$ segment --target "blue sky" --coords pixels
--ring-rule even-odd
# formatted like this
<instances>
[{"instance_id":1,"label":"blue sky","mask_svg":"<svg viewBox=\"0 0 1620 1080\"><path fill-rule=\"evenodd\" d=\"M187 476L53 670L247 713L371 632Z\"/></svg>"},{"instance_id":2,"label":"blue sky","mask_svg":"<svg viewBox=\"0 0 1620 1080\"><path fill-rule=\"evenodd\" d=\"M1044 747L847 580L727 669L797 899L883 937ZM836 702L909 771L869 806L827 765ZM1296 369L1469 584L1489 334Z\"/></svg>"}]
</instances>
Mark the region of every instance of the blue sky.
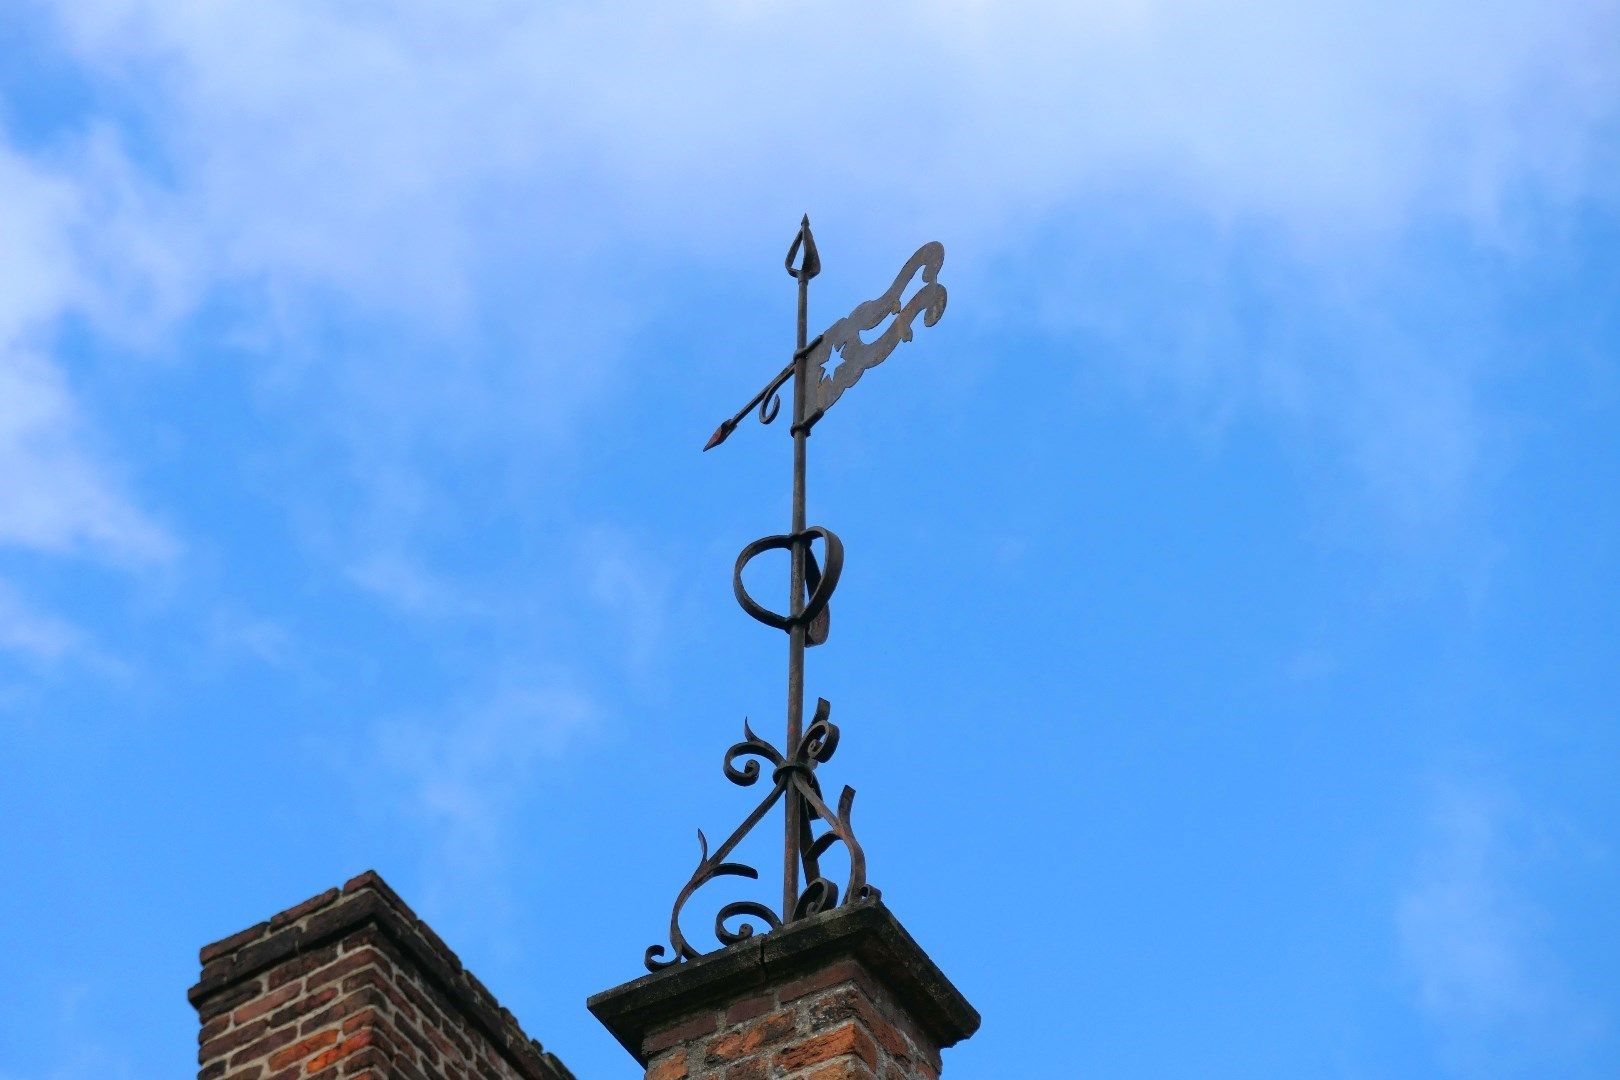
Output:
<instances>
[{"instance_id":1,"label":"blue sky","mask_svg":"<svg viewBox=\"0 0 1620 1080\"><path fill-rule=\"evenodd\" d=\"M750 424L711 455L697 448L791 348L793 290L779 263L801 213L811 212L825 265L810 298L816 328L880 291L919 242L943 240L950 311L841 400L814 437L809 511L849 548L829 645L812 653L808 683L844 728L831 782L853 784L873 882L986 1018L946 1065L956 1077L1611 1077L1620 1073L1618 578L1620 369L1620 7L1613 3L919 3L461 4L7 0L0 27L0 856L0 1078L186 1076L196 947L372 866L387 876L536 1035L586 1079L637 1075L581 1001L637 973L696 857L695 827L722 836L751 804L719 771L746 714L764 735L780 726L782 642L735 609L726 578L738 548L786 526L787 433Z\"/></svg>"}]
</instances>

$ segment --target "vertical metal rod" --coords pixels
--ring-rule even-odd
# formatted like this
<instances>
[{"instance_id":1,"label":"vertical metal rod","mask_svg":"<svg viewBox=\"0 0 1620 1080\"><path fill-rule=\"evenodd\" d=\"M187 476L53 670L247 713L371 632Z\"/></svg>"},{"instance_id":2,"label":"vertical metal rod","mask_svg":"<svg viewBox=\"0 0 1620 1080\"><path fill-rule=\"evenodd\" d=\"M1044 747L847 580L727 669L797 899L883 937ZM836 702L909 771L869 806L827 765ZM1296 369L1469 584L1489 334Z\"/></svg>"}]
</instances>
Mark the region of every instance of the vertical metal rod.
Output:
<instances>
[{"instance_id":1,"label":"vertical metal rod","mask_svg":"<svg viewBox=\"0 0 1620 1080\"><path fill-rule=\"evenodd\" d=\"M793 455L792 532L795 538L791 548L790 615L797 620L805 606L804 584L808 539L803 535L806 528L806 473L807 431L801 426L807 414L808 395L806 390L808 358L803 352L807 341L807 300L810 255L809 224L807 216L801 226L804 241L802 272L797 275L798 294L793 403ZM807 628L795 620L789 632L787 724L786 753L792 757L802 736L804 667ZM785 833L782 922L791 921L799 892L799 849L803 801L795 786L790 784L785 794Z\"/></svg>"}]
</instances>

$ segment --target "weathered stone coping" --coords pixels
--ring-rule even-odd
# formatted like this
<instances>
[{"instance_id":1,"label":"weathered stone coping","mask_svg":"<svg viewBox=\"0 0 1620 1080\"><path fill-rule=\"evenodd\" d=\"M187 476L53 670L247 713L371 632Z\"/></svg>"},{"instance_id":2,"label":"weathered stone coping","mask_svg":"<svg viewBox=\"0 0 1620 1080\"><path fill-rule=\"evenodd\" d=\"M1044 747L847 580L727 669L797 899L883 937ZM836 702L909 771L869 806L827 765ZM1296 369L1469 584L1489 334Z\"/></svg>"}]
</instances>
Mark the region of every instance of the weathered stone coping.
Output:
<instances>
[{"instance_id":1,"label":"weathered stone coping","mask_svg":"<svg viewBox=\"0 0 1620 1080\"><path fill-rule=\"evenodd\" d=\"M844 959L854 959L880 981L915 1024L944 1048L970 1036L979 1028L981 1017L881 901L864 901L830 910L594 995L586 1003L589 1010L641 1064L646 1065L642 1047L646 1036L694 1011L754 989L786 982L799 973Z\"/></svg>"}]
</instances>

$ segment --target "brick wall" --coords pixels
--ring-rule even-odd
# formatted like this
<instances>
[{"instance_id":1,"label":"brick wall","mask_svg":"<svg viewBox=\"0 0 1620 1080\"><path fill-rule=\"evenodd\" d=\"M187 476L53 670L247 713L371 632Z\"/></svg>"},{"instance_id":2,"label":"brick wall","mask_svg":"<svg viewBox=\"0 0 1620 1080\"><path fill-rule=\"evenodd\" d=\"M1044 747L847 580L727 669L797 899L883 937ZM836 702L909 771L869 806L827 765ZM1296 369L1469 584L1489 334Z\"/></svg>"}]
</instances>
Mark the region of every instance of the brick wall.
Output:
<instances>
[{"instance_id":1,"label":"brick wall","mask_svg":"<svg viewBox=\"0 0 1620 1080\"><path fill-rule=\"evenodd\" d=\"M776 987L752 991L707 1008L648 1035L641 1049L648 1062L646 1080L936 1080L940 1072L939 1047L912 1025L891 997L857 961L841 960Z\"/></svg>"},{"instance_id":2,"label":"brick wall","mask_svg":"<svg viewBox=\"0 0 1620 1080\"><path fill-rule=\"evenodd\" d=\"M439 938L376 874L369 872L201 950L202 974L188 996L200 1015L199 1080L466 1080L573 1080L565 1066L530 1038Z\"/></svg>"}]
</instances>

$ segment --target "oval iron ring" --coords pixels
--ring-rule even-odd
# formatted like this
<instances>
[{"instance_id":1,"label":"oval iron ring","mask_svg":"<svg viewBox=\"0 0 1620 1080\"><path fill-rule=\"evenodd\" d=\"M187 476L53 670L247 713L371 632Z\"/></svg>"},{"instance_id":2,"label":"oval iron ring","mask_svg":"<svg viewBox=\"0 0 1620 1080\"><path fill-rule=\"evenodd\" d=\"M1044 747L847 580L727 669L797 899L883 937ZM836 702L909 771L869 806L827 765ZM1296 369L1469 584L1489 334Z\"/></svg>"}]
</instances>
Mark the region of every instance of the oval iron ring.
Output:
<instances>
[{"instance_id":1,"label":"oval iron ring","mask_svg":"<svg viewBox=\"0 0 1620 1080\"><path fill-rule=\"evenodd\" d=\"M843 559L843 546L836 534L822 526L811 526L799 534L779 534L759 539L748 545L739 554L734 567L733 581L734 595L746 613L760 622L788 632L798 623L809 623L825 610L841 574ZM796 617L782 615L759 604L749 595L742 581L743 570L752 559L765 551L781 549L789 551L799 538L807 542L806 582L810 585L810 593L803 611ZM807 546L816 537L821 537L825 546L825 565L818 576L810 573L808 564L815 562Z\"/></svg>"}]
</instances>

